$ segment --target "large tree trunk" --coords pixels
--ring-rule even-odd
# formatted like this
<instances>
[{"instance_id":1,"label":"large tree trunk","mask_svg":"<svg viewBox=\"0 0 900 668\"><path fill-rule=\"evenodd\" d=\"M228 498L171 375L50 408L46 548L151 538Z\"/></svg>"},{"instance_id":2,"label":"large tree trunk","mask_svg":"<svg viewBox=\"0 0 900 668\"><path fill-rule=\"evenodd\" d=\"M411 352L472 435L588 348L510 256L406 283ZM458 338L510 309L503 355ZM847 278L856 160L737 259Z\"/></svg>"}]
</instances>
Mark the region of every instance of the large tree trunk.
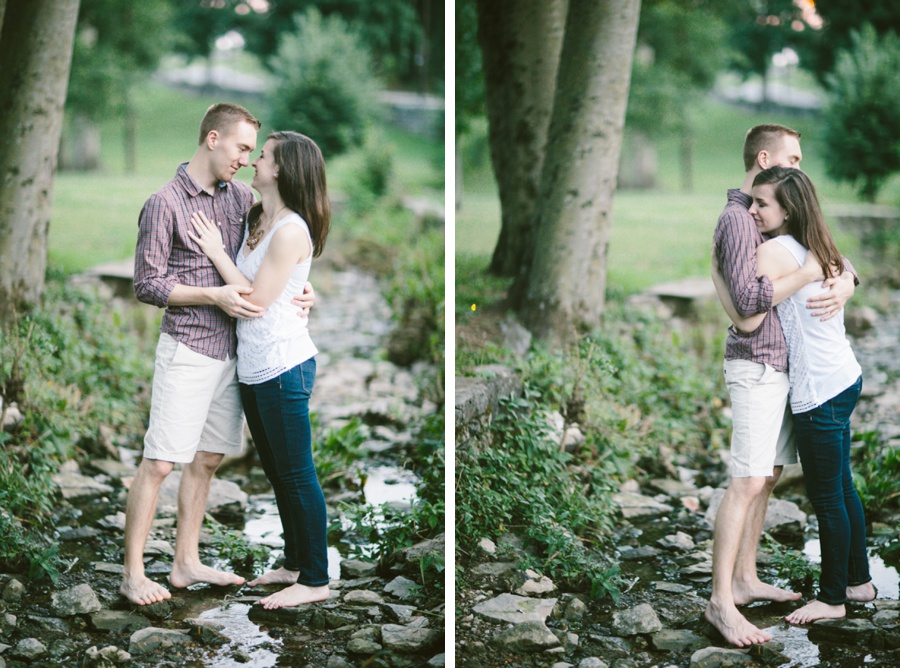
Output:
<instances>
[{"instance_id":1,"label":"large tree trunk","mask_svg":"<svg viewBox=\"0 0 900 668\"><path fill-rule=\"evenodd\" d=\"M14 2L5 8L0 36L0 154L2 161L0 168L0 321L5 320L12 305L37 303L42 293L47 254L47 238L52 205L52 194L79 0L30 0L26 2Z\"/></svg>"},{"instance_id":2,"label":"large tree trunk","mask_svg":"<svg viewBox=\"0 0 900 668\"><path fill-rule=\"evenodd\" d=\"M512 293L520 320L537 336L553 346L561 345L598 326L604 305L610 221L639 14L640 0L570 0L552 117L543 166L536 244L530 271L518 277Z\"/></svg>"},{"instance_id":3,"label":"large tree trunk","mask_svg":"<svg viewBox=\"0 0 900 668\"><path fill-rule=\"evenodd\" d=\"M497 181L502 214L501 229L490 270L498 275L513 276L532 253L535 221L534 214L552 105L568 0L477 0L478 18L478 39L482 53L492 162Z\"/></svg>"}]
</instances>

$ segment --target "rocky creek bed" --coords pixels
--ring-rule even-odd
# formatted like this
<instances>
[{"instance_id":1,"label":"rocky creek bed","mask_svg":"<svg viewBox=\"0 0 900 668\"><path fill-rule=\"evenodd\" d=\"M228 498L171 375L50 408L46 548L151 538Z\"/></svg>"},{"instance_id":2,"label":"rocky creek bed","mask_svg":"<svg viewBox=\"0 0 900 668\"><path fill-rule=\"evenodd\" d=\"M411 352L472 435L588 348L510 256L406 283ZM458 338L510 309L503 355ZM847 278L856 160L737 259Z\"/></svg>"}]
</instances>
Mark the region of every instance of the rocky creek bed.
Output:
<instances>
[{"instance_id":1,"label":"rocky creek bed","mask_svg":"<svg viewBox=\"0 0 900 668\"><path fill-rule=\"evenodd\" d=\"M67 565L56 586L46 581L33 582L21 574L0 574L0 668L24 666L278 666L444 666L444 592L417 585L420 559L444 558L443 536L409 547L388 565L352 558L342 531L330 532L329 565L332 595L326 602L268 612L254 603L267 592L245 587L217 588L203 585L174 591L171 599L149 606L133 606L119 595L126 495L139 456L140 441L109 444L120 458L66 463L55 479L62 496L56 520L60 552ZM320 349L319 373L310 408L321 426L338 427L356 419L368 435L361 447L366 456L346 473L356 484L325 487L330 522L346 526L340 504L388 503L406 509L415 496L415 478L402 464L412 455L417 425L438 407L421 398L420 384L434 371L424 366L402 369L384 360L383 342L391 327L391 315L374 278L356 270L330 268L316 272L318 300L310 328ZM214 483L207 512L225 525L242 529L249 542L270 545L274 563L283 544L271 489L254 458L243 457L223 464ZM145 555L147 574L165 584L174 551L176 493L180 472L176 470L165 483ZM201 558L210 565L227 568L214 546L213 535L201 535Z\"/></svg>"},{"instance_id":2,"label":"rocky creek bed","mask_svg":"<svg viewBox=\"0 0 900 668\"><path fill-rule=\"evenodd\" d=\"M879 594L873 603L849 605L846 619L821 621L804 627L789 626L782 618L799 604L754 604L743 609L750 620L773 635L772 641L743 651L731 647L702 616L710 593L713 521L727 481L727 456L712 475L676 465L677 477L624 484L616 498L622 515L614 542L626 587L617 605L608 599L592 602L585 591L566 591L539 572L518 568L528 548L515 534L495 543L484 538L477 553L464 567L463 582L478 584L456 590L456 665L473 667L520 666L556 668L635 668L654 667L705 668L746 665L840 668L870 666L900 666L900 607L896 550L884 561L882 547L900 542L900 516L894 515L869 526L872 575ZM859 309L852 323L854 349L864 369L865 390L853 420L854 432L874 431L888 447L900 447L900 291L885 293L886 316L868 309ZM787 469L770 504L765 529L778 543L804 552L811 561L819 559L815 517L803 489L800 466ZM762 579L781 585L774 552L764 546L757 557ZM815 594L811 584L800 589L806 601Z\"/></svg>"}]
</instances>

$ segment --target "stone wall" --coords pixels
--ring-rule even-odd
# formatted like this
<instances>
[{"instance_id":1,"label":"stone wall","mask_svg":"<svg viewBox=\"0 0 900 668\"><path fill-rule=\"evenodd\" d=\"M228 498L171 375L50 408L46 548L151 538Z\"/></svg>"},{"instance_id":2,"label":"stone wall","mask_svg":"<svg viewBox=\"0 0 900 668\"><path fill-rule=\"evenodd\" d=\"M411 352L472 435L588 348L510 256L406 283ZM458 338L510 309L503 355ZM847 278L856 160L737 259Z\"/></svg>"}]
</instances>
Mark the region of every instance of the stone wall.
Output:
<instances>
[{"instance_id":1,"label":"stone wall","mask_svg":"<svg viewBox=\"0 0 900 668\"><path fill-rule=\"evenodd\" d=\"M500 410L500 398L520 394L523 387L522 380L510 368L500 365L485 365L475 369L476 377L456 377L455 408L455 428L456 450L485 447L489 442L490 434L489 429L494 417Z\"/></svg>"}]
</instances>

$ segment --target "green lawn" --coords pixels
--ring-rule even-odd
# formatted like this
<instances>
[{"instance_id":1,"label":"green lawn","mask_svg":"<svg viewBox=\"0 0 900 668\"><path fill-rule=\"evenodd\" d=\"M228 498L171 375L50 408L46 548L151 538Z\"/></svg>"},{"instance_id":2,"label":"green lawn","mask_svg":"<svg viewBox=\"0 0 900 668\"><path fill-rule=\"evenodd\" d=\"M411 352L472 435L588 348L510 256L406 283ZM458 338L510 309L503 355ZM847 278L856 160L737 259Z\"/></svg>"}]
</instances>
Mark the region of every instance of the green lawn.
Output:
<instances>
[{"instance_id":1,"label":"green lawn","mask_svg":"<svg viewBox=\"0 0 900 668\"><path fill-rule=\"evenodd\" d=\"M222 98L193 95L149 83L137 92L138 127L137 172L125 174L121 121L110 121L101 126L102 146L101 150L102 170L93 173L59 172L56 179L49 237L49 262L70 272L78 272L98 264L126 258L134 253L139 213L147 197L160 188L173 176L179 163L189 161L197 144L199 123L207 107ZM380 129L384 140L394 148L394 177L405 194L426 195L439 200L443 197L442 143L409 134L392 126ZM347 187L361 161L359 152L326 159L330 191L340 191ZM258 102L247 102L248 108L264 121L265 105ZM253 174L251 167L240 171L237 178L249 184ZM272 128L263 123L257 144L258 150Z\"/></svg>"},{"instance_id":2,"label":"green lawn","mask_svg":"<svg viewBox=\"0 0 900 668\"><path fill-rule=\"evenodd\" d=\"M621 191L617 193L613 208L608 280L609 288L635 292L664 281L708 274L711 236L718 216L725 202L725 189L739 186L743 178L741 151L745 131L754 125L765 122L779 122L797 129L802 133L803 167L817 185L827 215L829 206L858 202L850 186L836 185L826 177L823 163L819 123L814 117L779 114L762 115L707 101L695 114L696 139L694 145L694 188L692 193L681 192L678 139L673 138L657 142L660 188L654 191ZM499 232L500 210L494 183L481 146L481 160L465 173L463 203L456 217L456 249L458 254L483 258L482 267L487 265ZM900 178L894 178L882 192L879 203L896 205L900 200ZM858 256L857 239L836 230L837 240L842 251L853 260ZM468 147L465 156L480 155ZM457 282L469 280L457 272Z\"/></svg>"}]
</instances>

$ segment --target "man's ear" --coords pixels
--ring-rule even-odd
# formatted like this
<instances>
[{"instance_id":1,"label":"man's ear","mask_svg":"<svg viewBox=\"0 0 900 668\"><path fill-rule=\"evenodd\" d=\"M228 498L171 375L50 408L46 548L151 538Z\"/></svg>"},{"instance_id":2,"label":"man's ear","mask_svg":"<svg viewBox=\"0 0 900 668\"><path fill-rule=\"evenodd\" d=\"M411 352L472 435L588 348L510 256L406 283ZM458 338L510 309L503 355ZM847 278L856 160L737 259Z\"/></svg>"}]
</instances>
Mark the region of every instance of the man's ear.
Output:
<instances>
[{"instance_id":1,"label":"man's ear","mask_svg":"<svg viewBox=\"0 0 900 668\"><path fill-rule=\"evenodd\" d=\"M769 168L769 153L765 150L761 150L757 155L757 162L762 170Z\"/></svg>"},{"instance_id":2,"label":"man's ear","mask_svg":"<svg viewBox=\"0 0 900 668\"><path fill-rule=\"evenodd\" d=\"M206 137L206 145L209 150L214 150L217 144L219 138L219 134L217 130L211 130Z\"/></svg>"}]
</instances>

